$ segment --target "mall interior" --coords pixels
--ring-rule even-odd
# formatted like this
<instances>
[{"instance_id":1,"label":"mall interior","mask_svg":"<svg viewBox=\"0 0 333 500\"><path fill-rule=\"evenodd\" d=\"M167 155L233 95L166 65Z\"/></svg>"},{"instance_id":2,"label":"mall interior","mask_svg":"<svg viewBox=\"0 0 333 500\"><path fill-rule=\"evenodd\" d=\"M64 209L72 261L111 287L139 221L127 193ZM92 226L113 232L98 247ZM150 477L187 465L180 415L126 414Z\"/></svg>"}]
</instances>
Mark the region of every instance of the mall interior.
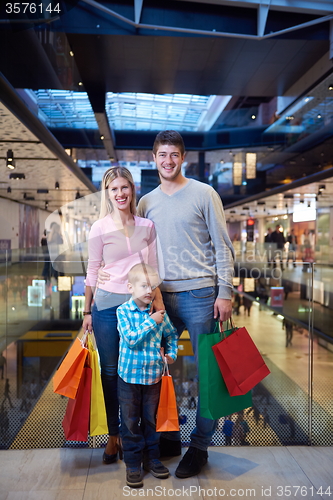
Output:
<instances>
[{"instance_id":1,"label":"mall interior","mask_svg":"<svg viewBox=\"0 0 333 500\"><path fill-rule=\"evenodd\" d=\"M215 497L328 498L333 494L333 163L333 4L331 0L117 0L43 0L39 3L2 2L0 12L0 500L117 499L131 494L123 490L125 466L121 460L109 466L101 463L107 435L88 437L84 442L66 440L62 427L68 399L53 392L52 377L76 337L82 335L88 234L92 225L99 217L101 179L109 166L127 166L134 178L138 200L160 184L152 153L153 140L160 130L177 130L183 135L187 154L181 170L185 176L211 185L222 198L229 235L235 250L233 316L235 324L248 330L271 373L252 389L252 406L241 412L248 429L243 439L229 438L222 432L227 415L221 417L209 448L209 461L199 476L183 480L173 476L180 457L165 460L172 475L164 481L145 473L143 493L147 496ZM175 383L183 450L188 446L198 403L198 376L188 332L184 331L179 340L178 360L171 370ZM57 223L63 243L54 251L41 243ZM280 247L267 237L271 231L285 237ZM235 425L238 413L229 417Z\"/></svg>"}]
</instances>

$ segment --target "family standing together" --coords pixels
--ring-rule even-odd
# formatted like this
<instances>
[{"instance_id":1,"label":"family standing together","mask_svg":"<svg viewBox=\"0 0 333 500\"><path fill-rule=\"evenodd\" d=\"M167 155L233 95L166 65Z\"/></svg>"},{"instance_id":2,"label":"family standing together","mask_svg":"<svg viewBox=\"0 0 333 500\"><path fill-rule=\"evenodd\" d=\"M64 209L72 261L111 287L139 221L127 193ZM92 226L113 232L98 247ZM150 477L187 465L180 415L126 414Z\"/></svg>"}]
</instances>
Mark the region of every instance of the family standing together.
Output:
<instances>
[{"instance_id":1,"label":"family standing together","mask_svg":"<svg viewBox=\"0 0 333 500\"><path fill-rule=\"evenodd\" d=\"M126 466L126 479L128 486L139 487L143 485L142 467L161 479L169 476L169 471L159 460L160 456L176 456L181 454L180 432L156 433L155 418L164 360L171 364L176 358L178 337L186 327L189 332L197 365L198 336L213 331L215 319L225 321L231 317L232 307L231 302L234 252L227 230L221 198L210 185L184 177L181 168L186 154L182 136L176 131L164 131L157 135L153 148L153 157L158 170L161 184L154 190L141 198L136 212L135 186L131 174L126 168L112 167L105 173L102 183L101 211L99 220L93 224L89 237L89 257L86 284L86 296L83 329L94 331L101 361L101 372L108 420L109 438L103 457L104 463L113 463L123 453ZM201 417L198 404L196 418L196 426L191 435L190 446L176 469L176 477L185 478L198 474L208 458L207 450L218 422ZM119 428L119 402L120 406L121 424Z\"/></svg>"}]
</instances>

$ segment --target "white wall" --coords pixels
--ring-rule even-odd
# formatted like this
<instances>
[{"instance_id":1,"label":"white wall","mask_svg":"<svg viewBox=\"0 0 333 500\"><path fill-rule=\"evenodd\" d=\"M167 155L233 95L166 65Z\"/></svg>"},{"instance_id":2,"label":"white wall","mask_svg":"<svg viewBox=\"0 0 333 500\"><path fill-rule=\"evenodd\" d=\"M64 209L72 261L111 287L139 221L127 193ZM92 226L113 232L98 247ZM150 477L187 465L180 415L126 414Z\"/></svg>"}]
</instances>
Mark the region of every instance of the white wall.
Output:
<instances>
[{"instance_id":1,"label":"white wall","mask_svg":"<svg viewBox=\"0 0 333 500\"><path fill-rule=\"evenodd\" d=\"M20 203L15 202L4 198L0 198L0 239L11 239L11 249L19 249L19 211ZM40 233L39 242L41 238L45 227L45 222L47 218L50 214L50 212L43 210L38 209L39 215L39 231Z\"/></svg>"},{"instance_id":2,"label":"white wall","mask_svg":"<svg viewBox=\"0 0 333 500\"><path fill-rule=\"evenodd\" d=\"M0 198L0 239L11 239L11 248L18 248L19 222L19 204L6 199Z\"/></svg>"}]
</instances>

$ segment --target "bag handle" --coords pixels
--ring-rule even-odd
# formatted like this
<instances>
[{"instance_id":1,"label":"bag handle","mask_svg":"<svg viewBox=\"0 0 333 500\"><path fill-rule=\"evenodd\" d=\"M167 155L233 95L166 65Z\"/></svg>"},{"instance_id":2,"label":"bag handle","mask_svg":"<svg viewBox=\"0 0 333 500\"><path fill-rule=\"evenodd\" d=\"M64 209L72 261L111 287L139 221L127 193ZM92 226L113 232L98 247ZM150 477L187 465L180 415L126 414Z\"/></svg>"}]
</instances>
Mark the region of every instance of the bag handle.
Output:
<instances>
[{"instance_id":1,"label":"bag handle","mask_svg":"<svg viewBox=\"0 0 333 500\"><path fill-rule=\"evenodd\" d=\"M163 359L163 367L162 376L170 376L167 360L166 356L164 356Z\"/></svg>"},{"instance_id":2,"label":"bag handle","mask_svg":"<svg viewBox=\"0 0 333 500\"><path fill-rule=\"evenodd\" d=\"M220 320L216 322L219 329L221 340L225 339L225 331L223 327L223 322ZM226 322L227 324L227 330L229 329L228 326L228 322L230 322L230 329L234 330L237 329L236 325L235 325L233 320L231 316Z\"/></svg>"}]
</instances>

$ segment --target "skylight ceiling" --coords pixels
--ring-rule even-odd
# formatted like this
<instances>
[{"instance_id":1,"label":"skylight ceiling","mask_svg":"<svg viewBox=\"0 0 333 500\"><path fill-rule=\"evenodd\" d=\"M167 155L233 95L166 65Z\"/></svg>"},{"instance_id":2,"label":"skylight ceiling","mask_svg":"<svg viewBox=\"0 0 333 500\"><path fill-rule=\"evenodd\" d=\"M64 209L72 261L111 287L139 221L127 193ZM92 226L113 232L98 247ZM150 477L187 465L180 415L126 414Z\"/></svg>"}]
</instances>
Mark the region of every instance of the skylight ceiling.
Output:
<instances>
[{"instance_id":1,"label":"skylight ceiling","mask_svg":"<svg viewBox=\"0 0 333 500\"><path fill-rule=\"evenodd\" d=\"M170 129L181 131L202 131L209 130L229 101L232 96L208 96L185 94L165 94L161 95L155 94L133 93L107 93L106 100L106 111L110 125L114 130L127 130L156 131Z\"/></svg>"},{"instance_id":2,"label":"skylight ceiling","mask_svg":"<svg viewBox=\"0 0 333 500\"><path fill-rule=\"evenodd\" d=\"M86 92L80 92L65 90L56 90L47 89L33 92L36 96L39 110L39 118L50 128L63 128L86 129L98 129L98 125L96 121L95 116Z\"/></svg>"}]
</instances>

